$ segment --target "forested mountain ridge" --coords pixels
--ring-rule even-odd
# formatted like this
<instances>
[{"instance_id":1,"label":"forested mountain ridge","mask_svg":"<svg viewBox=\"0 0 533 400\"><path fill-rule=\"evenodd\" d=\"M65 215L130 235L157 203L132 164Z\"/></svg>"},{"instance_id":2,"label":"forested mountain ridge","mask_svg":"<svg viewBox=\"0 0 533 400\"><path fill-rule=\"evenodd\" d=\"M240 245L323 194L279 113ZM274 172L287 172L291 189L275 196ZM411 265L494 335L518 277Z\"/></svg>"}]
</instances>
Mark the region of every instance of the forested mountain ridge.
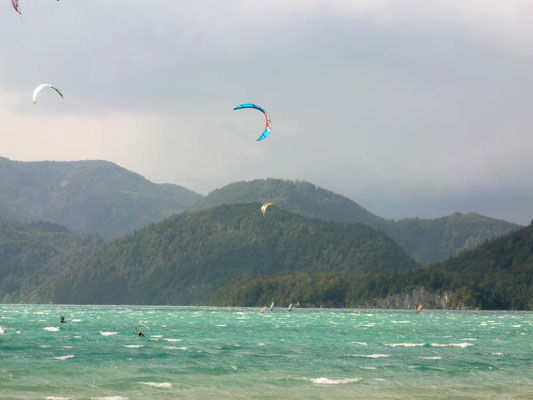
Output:
<instances>
[{"instance_id":1,"label":"forested mountain ridge","mask_svg":"<svg viewBox=\"0 0 533 400\"><path fill-rule=\"evenodd\" d=\"M333 274L313 274L309 273L246 277L229 282L218 290L211 302L215 305L234 306L255 306L267 304L272 301L280 305L295 303L309 306L399 308L414 307L421 302L428 307L459 309L504 309L533 310L533 225L493 240L432 267L372 274L363 274L348 276L340 276Z\"/></svg>"},{"instance_id":2,"label":"forested mountain ridge","mask_svg":"<svg viewBox=\"0 0 533 400\"><path fill-rule=\"evenodd\" d=\"M172 216L161 222L152 224L128 236L108 243L78 264L64 270L32 294L26 301L41 302L104 304L206 304L218 287L230 279L246 276L306 271L335 273L341 275L357 272L375 272L393 269L402 270L415 267L416 263L410 258L387 236L363 224L344 225L307 218L279 209L270 209L266 217L261 216L259 203L215 207L207 210Z\"/></svg>"},{"instance_id":3,"label":"forested mountain ridge","mask_svg":"<svg viewBox=\"0 0 533 400\"><path fill-rule=\"evenodd\" d=\"M57 162L53 161L31 162L12 161L5 158L0 158L0 215L11 220L28 221L46 220L63 225L73 232L96 233L106 238L113 238L133 231L151 222L158 221L172 214L180 213L202 196L178 185L156 184L135 173L110 162L93 160L85 161Z\"/></svg>"},{"instance_id":4,"label":"forested mountain ridge","mask_svg":"<svg viewBox=\"0 0 533 400\"><path fill-rule=\"evenodd\" d=\"M44 222L31 223L27 224L14 222L0 218L0 302L12 302L20 300L19 293L31 290L35 286L43 283L46 279L78 261L92 251L103 242L102 238L96 235L71 233L65 228L55 224Z\"/></svg>"},{"instance_id":5,"label":"forested mountain ridge","mask_svg":"<svg viewBox=\"0 0 533 400\"><path fill-rule=\"evenodd\" d=\"M473 213L464 214L456 213L450 216L433 219L410 218L397 221L387 220L375 215L348 198L304 181L289 181L277 179L260 179L247 182L236 182L213 191L193 205L190 209L197 210L224 204L236 204L255 201L260 202L273 202L282 208L295 213L313 218L344 223L362 223L385 232L399 244L407 253L422 265L428 265L458 254L464 250L473 248L487 240L504 235L519 228L518 225Z\"/></svg>"}]
</instances>

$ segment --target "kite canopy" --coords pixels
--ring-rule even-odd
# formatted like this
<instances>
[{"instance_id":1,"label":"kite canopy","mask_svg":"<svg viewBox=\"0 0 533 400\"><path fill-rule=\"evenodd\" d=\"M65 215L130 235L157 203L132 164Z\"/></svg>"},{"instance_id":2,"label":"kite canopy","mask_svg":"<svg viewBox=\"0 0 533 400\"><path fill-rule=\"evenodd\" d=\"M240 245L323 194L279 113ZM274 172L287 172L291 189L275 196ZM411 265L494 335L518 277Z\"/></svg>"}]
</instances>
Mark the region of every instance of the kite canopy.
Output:
<instances>
[{"instance_id":1,"label":"kite canopy","mask_svg":"<svg viewBox=\"0 0 533 400\"><path fill-rule=\"evenodd\" d=\"M264 203L261 207L261 212L263 216L266 216L266 214L268 207L272 206L276 208L278 207L273 203L269 202L268 203Z\"/></svg>"},{"instance_id":2,"label":"kite canopy","mask_svg":"<svg viewBox=\"0 0 533 400\"><path fill-rule=\"evenodd\" d=\"M256 141L260 141L264 139L270 134L271 128L271 119L268 113L261 107L251 103L243 103L243 104L236 106L233 110L245 109L250 108L255 109L261 112L265 115L266 123L264 129L264 130L261 135Z\"/></svg>"},{"instance_id":3,"label":"kite canopy","mask_svg":"<svg viewBox=\"0 0 533 400\"><path fill-rule=\"evenodd\" d=\"M19 0L11 0L12 5L16 12L20 14L21 14L21 12L19 4Z\"/></svg>"},{"instance_id":4,"label":"kite canopy","mask_svg":"<svg viewBox=\"0 0 533 400\"><path fill-rule=\"evenodd\" d=\"M63 100L64 100L64 97L60 90L54 86L50 84L42 84L38 86L37 86L34 91L33 93L33 97L32 99L34 104L36 103L39 92L44 88L50 88L56 91Z\"/></svg>"}]
</instances>

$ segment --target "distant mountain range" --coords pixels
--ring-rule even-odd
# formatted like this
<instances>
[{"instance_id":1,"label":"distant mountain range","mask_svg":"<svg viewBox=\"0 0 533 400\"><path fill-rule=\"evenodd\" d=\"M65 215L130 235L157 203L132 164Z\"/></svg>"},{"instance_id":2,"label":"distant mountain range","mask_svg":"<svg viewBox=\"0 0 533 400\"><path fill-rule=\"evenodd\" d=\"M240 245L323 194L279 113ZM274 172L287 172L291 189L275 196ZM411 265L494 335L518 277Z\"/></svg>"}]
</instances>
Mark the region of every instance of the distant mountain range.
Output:
<instances>
[{"instance_id":1,"label":"distant mountain range","mask_svg":"<svg viewBox=\"0 0 533 400\"><path fill-rule=\"evenodd\" d=\"M28 222L43 220L63 225L73 232L98 234L107 239L117 237L133 231L153 222L183 211L202 196L179 185L161 184L154 184L143 177L107 161L39 162L21 162L0 158L0 216L8 219Z\"/></svg>"},{"instance_id":2,"label":"distant mountain range","mask_svg":"<svg viewBox=\"0 0 533 400\"><path fill-rule=\"evenodd\" d=\"M129 236L108 243L80 262L69 266L35 290L20 295L22 301L67 303L110 304L207 304L216 289L230 279L245 276L303 271L310 272L333 272L341 275L359 272L373 272L413 268L417 265L388 236L362 224L345 225L312 219L277 209L270 209L267 217L261 216L259 203L221 206L198 212L181 214L150 225Z\"/></svg>"},{"instance_id":3,"label":"distant mountain range","mask_svg":"<svg viewBox=\"0 0 533 400\"><path fill-rule=\"evenodd\" d=\"M473 248L487 240L505 235L514 230L519 229L518 225L472 213L468 214L456 213L450 216L433 219L423 219L415 218L396 221L383 219L371 213L353 201L345 197L303 181L287 181L276 179L265 179L248 182L241 182L230 184L214 191L194 204L191 209L204 209L223 204L235 204L254 201L259 202L273 202L283 209L309 217L346 223L362 223L383 231L396 241L407 253L422 265L428 265L458 254L463 250Z\"/></svg>"},{"instance_id":4,"label":"distant mountain range","mask_svg":"<svg viewBox=\"0 0 533 400\"><path fill-rule=\"evenodd\" d=\"M324 306L331 307L414 308L421 304L428 308L474 309L504 309L533 310L533 225L493 240L432 267L419 268L402 271L392 271L376 274L362 274L347 276L332 274L300 273L242 277L229 282L216 292L210 304L228 306L259 306L274 302L279 306L286 306L291 303L314 307Z\"/></svg>"}]
</instances>

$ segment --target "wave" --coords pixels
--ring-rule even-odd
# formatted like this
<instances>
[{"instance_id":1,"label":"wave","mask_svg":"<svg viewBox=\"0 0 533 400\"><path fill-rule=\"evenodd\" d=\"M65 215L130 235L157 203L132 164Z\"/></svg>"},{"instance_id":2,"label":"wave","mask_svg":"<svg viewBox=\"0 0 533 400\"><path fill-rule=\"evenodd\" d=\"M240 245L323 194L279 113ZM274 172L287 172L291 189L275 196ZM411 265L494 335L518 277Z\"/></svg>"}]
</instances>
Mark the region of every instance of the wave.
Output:
<instances>
[{"instance_id":1,"label":"wave","mask_svg":"<svg viewBox=\"0 0 533 400\"><path fill-rule=\"evenodd\" d=\"M168 338L163 339L168 342L178 342L182 341L182 339Z\"/></svg>"},{"instance_id":2,"label":"wave","mask_svg":"<svg viewBox=\"0 0 533 400\"><path fill-rule=\"evenodd\" d=\"M73 319L70 321L75 322L80 322L83 320L81 319Z\"/></svg>"},{"instance_id":3,"label":"wave","mask_svg":"<svg viewBox=\"0 0 533 400\"><path fill-rule=\"evenodd\" d=\"M356 344L364 346L367 346L367 343L363 342L351 342L351 344Z\"/></svg>"},{"instance_id":4,"label":"wave","mask_svg":"<svg viewBox=\"0 0 533 400\"><path fill-rule=\"evenodd\" d=\"M50 332L57 332L61 329L58 327L44 327L43 329Z\"/></svg>"},{"instance_id":5,"label":"wave","mask_svg":"<svg viewBox=\"0 0 533 400\"><path fill-rule=\"evenodd\" d=\"M65 355L63 356L58 356L53 358L59 360L64 360L73 358L76 356L72 355Z\"/></svg>"},{"instance_id":6,"label":"wave","mask_svg":"<svg viewBox=\"0 0 533 400\"><path fill-rule=\"evenodd\" d=\"M46 399L44 400L70 400L73 399L69 397L53 396L48 396L44 398Z\"/></svg>"},{"instance_id":7,"label":"wave","mask_svg":"<svg viewBox=\"0 0 533 400\"><path fill-rule=\"evenodd\" d=\"M166 349L173 350L186 350L189 348L187 347L168 346L162 346Z\"/></svg>"},{"instance_id":8,"label":"wave","mask_svg":"<svg viewBox=\"0 0 533 400\"><path fill-rule=\"evenodd\" d=\"M122 345L122 347L129 348L141 348L145 346L143 345Z\"/></svg>"},{"instance_id":9,"label":"wave","mask_svg":"<svg viewBox=\"0 0 533 400\"><path fill-rule=\"evenodd\" d=\"M403 324L410 323L410 321L398 321L392 320L391 323L399 324Z\"/></svg>"},{"instance_id":10,"label":"wave","mask_svg":"<svg viewBox=\"0 0 533 400\"><path fill-rule=\"evenodd\" d=\"M321 378L317 378L305 379L315 384L322 384L333 385L350 383L359 382L361 378L357 378L335 379L331 379L324 377L319 377Z\"/></svg>"},{"instance_id":11,"label":"wave","mask_svg":"<svg viewBox=\"0 0 533 400\"><path fill-rule=\"evenodd\" d=\"M417 347L424 346L427 344L423 343L394 343L390 344L385 344L386 346L393 347Z\"/></svg>"},{"instance_id":12,"label":"wave","mask_svg":"<svg viewBox=\"0 0 533 400\"><path fill-rule=\"evenodd\" d=\"M362 369L367 370L377 370L377 367L367 366L361 366L358 368Z\"/></svg>"},{"instance_id":13,"label":"wave","mask_svg":"<svg viewBox=\"0 0 533 400\"><path fill-rule=\"evenodd\" d=\"M376 354L364 355L356 354L353 356L357 357L372 358L387 358L391 356L387 354Z\"/></svg>"},{"instance_id":14,"label":"wave","mask_svg":"<svg viewBox=\"0 0 533 400\"><path fill-rule=\"evenodd\" d=\"M427 357L421 357L422 359L431 360L439 360L443 358L439 356L429 356Z\"/></svg>"},{"instance_id":15,"label":"wave","mask_svg":"<svg viewBox=\"0 0 533 400\"><path fill-rule=\"evenodd\" d=\"M459 347L464 348L469 346L473 346L473 344L471 343L451 343L447 344L431 343L431 346L436 347Z\"/></svg>"},{"instance_id":16,"label":"wave","mask_svg":"<svg viewBox=\"0 0 533 400\"><path fill-rule=\"evenodd\" d=\"M100 331L100 334L103 336L108 336L115 335L119 332L112 332L104 331Z\"/></svg>"},{"instance_id":17,"label":"wave","mask_svg":"<svg viewBox=\"0 0 533 400\"><path fill-rule=\"evenodd\" d=\"M5 333L4 329L0 326L0 334L4 334Z\"/></svg>"},{"instance_id":18,"label":"wave","mask_svg":"<svg viewBox=\"0 0 533 400\"><path fill-rule=\"evenodd\" d=\"M128 398L127 397L117 396L107 396L105 397L92 397L91 400L128 400Z\"/></svg>"},{"instance_id":19,"label":"wave","mask_svg":"<svg viewBox=\"0 0 533 400\"><path fill-rule=\"evenodd\" d=\"M218 324L215 326L220 327L227 327L227 324Z\"/></svg>"},{"instance_id":20,"label":"wave","mask_svg":"<svg viewBox=\"0 0 533 400\"><path fill-rule=\"evenodd\" d=\"M140 382L141 384L152 387L163 388L172 388L172 384L168 382Z\"/></svg>"}]
</instances>

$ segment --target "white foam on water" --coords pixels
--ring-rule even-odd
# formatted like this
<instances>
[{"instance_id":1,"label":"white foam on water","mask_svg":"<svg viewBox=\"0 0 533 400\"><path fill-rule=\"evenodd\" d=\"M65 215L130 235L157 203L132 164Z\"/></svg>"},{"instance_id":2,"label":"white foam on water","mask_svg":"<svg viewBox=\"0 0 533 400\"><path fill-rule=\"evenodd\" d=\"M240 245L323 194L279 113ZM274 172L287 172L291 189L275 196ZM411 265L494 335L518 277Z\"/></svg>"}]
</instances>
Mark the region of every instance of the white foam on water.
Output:
<instances>
[{"instance_id":1,"label":"white foam on water","mask_svg":"<svg viewBox=\"0 0 533 400\"><path fill-rule=\"evenodd\" d=\"M168 382L140 382L141 384L152 387L163 388L172 388L172 384Z\"/></svg>"},{"instance_id":2,"label":"white foam on water","mask_svg":"<svg viewBox=\"0 0 533 400\"><path fill-rule=\"evenodd\" d=\"M458 340L467 341L475 341L478 339L472 338L463 338Z\"/></svg>"},{"instance_id":3,"label":"white foam on water","mask_svg":"<svg viewBox=\"0 0 533 400\"><path fill-rule=\"evenodd\" d=\"M368 323L370 324L365 324L362 326L369 327L373 327L377 324L373 323Z\"/></svg>"},{"instance_id":4,"label":"white foam on water","mask_svg":"<svg viewBox=\"0 0 533 400\"><path fill-rule=\"evenodd\" d=\"M490 354L493 354L491 355L500 356L504 356L504 353L500 352L494 352Z\"/></svg>"},{"instance_id":5,"label":"white foam on water","mask_svg":"<svg viewBox=\"0 0 533 400\"><path fill-rule=\"evenodd\" d=\"M235 370L237 370L237 367L235 365L231 365L230 367Z\"/></svg>"},{"instance_id":6,"label":"white foam on water","mask_svg":"<svg viewBox=\"0 0 533 400\"><path fill-rule=\"evenodd\" d=\"M451 343L447 344L431 343L431 346L436 347L459 347L463 348L474 345L471 343Z\"/></svg>"},{"instance_id":7,"label":"white foam on water","mask_svg":"<svg viewBox=\"0 0 533 400\"><path fill-rule=\"evenodd\" d=\"M70 321L75 322L80 322L83 320L81 319L73 319Z\"/></svg>"},{"instance_id":8,"label":"white foam on water","mask_svg":"<svg viewBox=\"0 0 533 400\"><path fill-rule=\"evenodd\" d=\"M410 323L410 321L398 321L392 320L391 323L399 324L403 324Z\"/></svg>"},{"instance_id":9,"label":"white foam on water","mask_svg":"<svg viewBox=\"0 0 533 400\"><path fill-rule=\"evenodd\" d=\"M168 342L181 342L182 340L183 339L169 338L165 338L164 340Z\"/></svg>"},{"instance_id":10,"label":"white foam on water","mask_svg":"<svg viewBox=\"0 0 533 400\"><path fill-rule=\"evenodd\" d=\"M150 341L159 341L159 339L157 338L149 338Z\"/></svg>"},{"instance_id":11,"label":"white foam on water","mask_svg":"<svg viewBox=\"0 0 533 400\"><path fill-rule=\"evenodd\" d=\"M439 360L443 358L439 356L429 356L427 357L421 357L422 359L431 360Z\"/></svg>"},{"instance_id":12,"label":"white foam on water","mask_svg":"<svg viewBox=\"0 0 533 400\"><path fill-rule=\"evenodd\" d=\"M0 334L4 334L5 333L4 329L0 326Z\"/></svg>"},{"instance_id":13,"label":"white foam on water","mask_svg":"<svg viewBox=\"0 0 533 400\"><path fill-rule=\"evenodd\" d=\"M52 346L48 345L45 345L43 344L38 346L41 348L49 348Z\"/></svg>"},{"instance_id":14,"label":"white foam on water","mask_svg":"<svg viewBox=\"0 0 533 400\"><path fill-rule=\"evenodd\" d=\"M518 328L522 326L523 325L511 325L511 327Z\"/></svg>"},{"instance_id":15,"label":"white foam on water","mask_svg":"<svg viewBox=\"0 0 533 400\"><path fill-rule=\"evenodd\" d=\"M61 329L58 327L44 327L43 329L50 332L57 332Z\"/></svg>"},{"instance_id":16,"label":"white foam on water","mask_svg":"<svg viewBox=\"0 0 533 400\"><path fill-rule=\"evenodd\" d=\"M92 397L91 400L128 400L128 398L127 397L117 396L107 396L105 397Z\"/></svg>"},{"instance_id":17,"label":"white foam on water","mask_svg":"<svg viewBox=\"0 0 533 400\"><path fill-rule=\"evenodd\" d=\"M215 326L220 327L227 327L227 324L218 324Z\"/></svg>"},{"instance_id":18,"label":"white foam on water","mask_svg":"<svg viewBox=\"0 0 533 400\"><path fill-rule=\"evenodd\" d=\"M377 367L367 366L362 366L358 368L361 368L359 369L368 370L377 370Z\"/></svg>"},{"instance_id":19,"label":"white foam on water","mask_svg":"<svg viewBox=\"0 0 533 400\"><path fill-rule=\"evenodd\" d=\"M72 346L63 346L63 348L67 349L71 349L74 347Z\"/></svg>"},{"instance_id":20,"label":"white foam on water","mask_svg":"<svg viewBox=\"0 0 533 400\"><path fill-rule=\"evenodd\" d=\"M352 342L350 343L355 344L363 346L367 346L367 343L363 342Z\"/></svg>"},{"instance_id":21,"label":"white foam on water","mask_svg":"<svg viewBox=\"0 0 533 400\"><path fill-rule=\"evenodd\" d=\"M53 358L59 360L64 360L73 358L76 356L72 355L66 355L64 356L58 356Z\"/></svg>"},{"instance_id":22,"label":"white foam on water","mask_svg":"<svg viewBox=\"0 0 533 400\"><path fill-rule=\"evenodd\" d=\"M395 347L416 347L425 346L425 343L392 343L390 344L385 344L386 346Z\"/></svg>"},{"instance_id":23,"label":"white foam on water","mask_svg":"<svg viewBox=\"0 0 533 400\"><path fill-rule=\"evenodd\" d=\"M391 356L387 354L376 354L364 355L356 354L352 356L358 357L371 358L387 358Z\"/></svg>"},{"instance_id":24,"label":"white foam on water","mask_svg":"<svg viewBox=\"0 0 533 400\"><path fill-rule=\"evenodd\" d=\"M122 347L129 348L141 348L145 346L143 345L122 345Z\"/></svg>"},{"instance_id":25,"label":"white foam on water","mask_svg":"<svg viewBox=\"0 0 533 400\"><path fill-rule=\"evenodd\" d=\"M44 398L46 399L44 400L70 400L73 399L69 397L53 396L48 396Z\"/></svg>"},{"instance_id":26,"label":"white foam on water","mask_svg":"<svg viewBox=\"0 0 533 400\"><path fill-rule=\"evenodd\" d=\"M359 382L360 378L335 379L330 379L325 377L321 377L319 378L312 378L308 380L312 382L312 383L317 384L322 384L333 385L350 383Z\"/></svg>"},{"instance_id":27,"label":"white foam on water","mask_svg":"<svg viewBox=\"0 0 533 400\"><path fill-rule=\"evenodd\" d=\"M21 331L16 331L16 334L21 334Z\"/></svg>"},{"instance_id":28,"label":"white foam on water","mask_svg":"<svg viewBox=\"0 0 533 400\"><path fill-rule=\"evenodd\" d=\"M152 335L149 337L156 338L161 338L164 336L162 335Z\"/></svg>"},{"instance_id":29,"label":"white foam on water","mask_svg":"<svg viewBox=\"0 0 533 400\"><path fill-rule=\"evenodd\" d=\"M100 331L100 334L103 336L109 336L118 334L118 332L101 331Z\"/></svg>"}]
</instances>

